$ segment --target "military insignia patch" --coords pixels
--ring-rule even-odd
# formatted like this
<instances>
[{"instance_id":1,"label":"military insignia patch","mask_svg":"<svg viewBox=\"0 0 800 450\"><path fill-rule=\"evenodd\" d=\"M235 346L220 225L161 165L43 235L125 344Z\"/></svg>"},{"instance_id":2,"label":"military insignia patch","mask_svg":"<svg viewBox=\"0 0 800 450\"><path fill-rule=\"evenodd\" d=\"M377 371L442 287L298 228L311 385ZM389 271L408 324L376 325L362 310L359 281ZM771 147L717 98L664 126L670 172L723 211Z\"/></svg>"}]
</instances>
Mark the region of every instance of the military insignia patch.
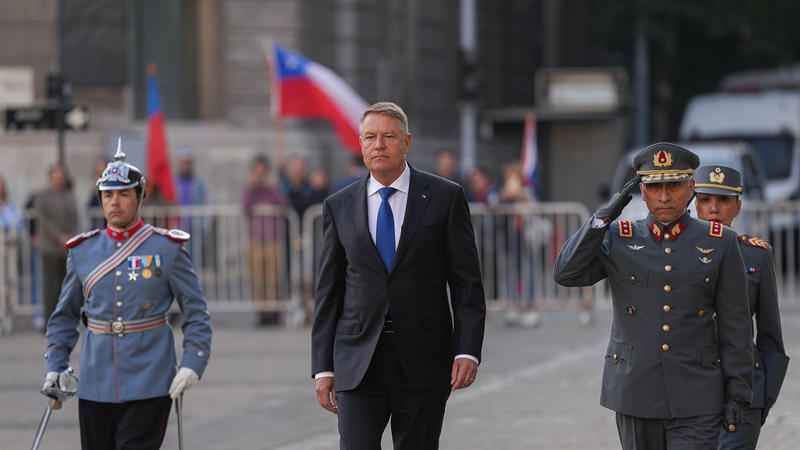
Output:
<instances>
[{"instance_id":1,"label":"military insignia patch","mask_svg":"<svg viewBox=\"0 0 800 450\"><path fill-rule=\"evenodd\" d=\"M768 250L770 245L762 239L757 237L744 234L740 238L744 244L751 246L758 247Z\"/></svg>"},{"instance_id":2,"label":"military insignia patch","mask_svg":"<svg viewBox=\"0 0 800 450\"><path fill-rule=\"evenodd\" d=\"M709 173L709 178L710 182L722 184L724 181L725 175L719 167L718 167Z\"/></svg>"},{"instance_id":3,"label":"military insignia patch","mask_svg":"<svg viewBox=\"0 0 800 450\"><path fill-rule=\"evenodd\" d=\"M712 248L708 249L704 249L700 247L696 247L697 250L704 254L708 254L714 251L716 249Z\"/></svg>"},{"instance_id":4,"label":"military insignia patch","mask_svg":"<svg viewBox=\"0 0 800 450\"><path fill-rule=\"evenodd\" d=\"M713 237L721 238L723 234L723 227L721 223L720 222L712 221L711 223L710 221L710 226L709 235Z\"/></svg>"},{"instance_id":5,"label":"military insignia patch","mask_svg":"<svg viewBox=\"0 0 800 450\"><path fill-rule=\"evenodd\" d=\"M698 257L699 260L704 264L708 264L713 261L711 260L713 259L708 258L704 256L702 257Z\"/></svg>"},{"instance_id":6,"label":"military insignia patch","mask_svg":"<svg viewBox=\"0 0 800 450\"><path fill-rule=\"evenodd\" d=\"M632 233L631 222L627 220L620 220L618 221L619 229L619 236L621 237L630 238L633 236Z\"/></svg>"},{"instance_id":7,"label":"military insignia patch","mask_svg":"<svg viewBox=\"0 0 800 450\"><path fill-rule=\"evenodd\" d=\"M640 250L646 246L642 245L629 245L631 244L627 245L630 249L636 251Z\"/></svg>"},{"instance_id":8,"label":"military insignia patch","mask_svg":"<svg viewBox=\"0 0 800 450\"><path fill-rule=\"evenodd\" d=\"M662 231L660 226L654 222L652 222L649 228L657 240L660 241L662 240Z\"/></svg>"},{"instance_id":9,"label":"military insignia patch","mask_svg":"<svg viewBox=\"0 0 800 450\"><path fill-rule=\"evenodd\" d=\"M654 155L654 166L659 167L670 167L672 164L672 157L671 153L662 150Z\"/></svg>"}]
</instances>

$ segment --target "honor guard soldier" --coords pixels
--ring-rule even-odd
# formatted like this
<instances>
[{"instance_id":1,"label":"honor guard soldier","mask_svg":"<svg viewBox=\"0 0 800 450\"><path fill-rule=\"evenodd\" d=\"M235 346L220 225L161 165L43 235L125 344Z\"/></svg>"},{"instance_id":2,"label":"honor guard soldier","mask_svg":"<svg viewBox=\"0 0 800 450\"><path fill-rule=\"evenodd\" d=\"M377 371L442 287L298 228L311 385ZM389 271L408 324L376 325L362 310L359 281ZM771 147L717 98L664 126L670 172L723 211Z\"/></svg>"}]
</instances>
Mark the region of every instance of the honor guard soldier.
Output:
<instances>
[{"instance_id":1,"label":"honor guard soldier","mask_svg":"<svg viewBox=\"0 0 800 450\"><path fill-rule=\"evenodd\" d=\"M183 244L190 236L179 230L163 230L144 223L139 217L139 208L145 195L145 178L140 170L126 162L121 147L96 183L104 214L108 224L105 230L96 229L76 236L65 245L69 250L66 275L56 309L49 321L46 334L47 343L45 388L54 386L59 372L67 368L70 354L78 340L80 321L86 325L82 346L78 389L81 442L84 449L160 448L173 398L179 400L183 392L195 383L203 373L210 355L211 327L205 297ZM172 331L167 322L166 314L174 299L183 313L183 355L176 375L176 358Z\"/></svg>"},{"instance_id":2,"label":"honor guard soldier","mask_svg":"<svg viewBox=\"0 0 800 450\"><path fill-rule=\"evenodd\" d=\"M738 240L746 270L748 286L747 290L751 316L755 318L756 332L753 346L754 356L754 378L753 399L745 412L742 425L733 433L720 431L720 448L725 450L742 449L755 449L762 426L765 422L770 409L776 400L786 373L789 359L786 355L782 336L772 249L763 239L741 233ZM702 166L695 173L695 205L699 219L720 223L729 227L741 211L741 201L739 197L743 190L740 173L732 168L721 166Z\"/></svg>"},{"instance_id":3,"label":"honor guard soldier","mask_svg":"<svg viewBox=\"0 0 800 450\"><path fill-rule=\"evenodd\" d=\"M623 449L717 449L721 422L733 429L741 424L743 411L751 400L753 379L752 345L746 340L751 331L742 258L734 231L717 223L710 223L692 218L686 209L695 188L692 173L699 164L699 157L682 147L668 143L656 143L637 153L633 164L637 175L566 242L558 255L554 268L554 281L566 286L590 286L607 277L612 296L613 324L605 358L600 404L615 411L618 433ZM649 212L648 216L638 221L615 220L632 197L630 193L638 183Z\"/></svg>"}]
</instances>

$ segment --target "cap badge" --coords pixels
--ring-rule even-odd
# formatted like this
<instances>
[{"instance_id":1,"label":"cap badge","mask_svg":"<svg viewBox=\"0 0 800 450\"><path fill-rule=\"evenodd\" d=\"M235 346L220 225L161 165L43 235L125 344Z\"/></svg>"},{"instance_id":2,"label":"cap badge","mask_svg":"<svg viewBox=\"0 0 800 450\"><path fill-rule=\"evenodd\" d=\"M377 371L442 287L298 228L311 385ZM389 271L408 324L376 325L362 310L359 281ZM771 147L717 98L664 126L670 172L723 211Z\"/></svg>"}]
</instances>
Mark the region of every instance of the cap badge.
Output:
<instances>
[{"instance_id":1,"label":"cap badge","mask_svg":"<svg viewBox=\"0 0 800 450\"><path fill-rule=\"evenodd\" d=\"M709 178L710 182L714 183L718 183L722 184L724 180L725 176L725 175L721 170L720 168L716 168L715 170L709 173Z\"/></svg>"},{"instance_id":2,"label":"cap badge","mask_svg":"<svg viewBox=\"0 0 800 450\"><path fill-rule=\"evenodd\" d=\"M654 155L654 165L657 167L668 167L672 165L672 157L671 153L662 150Z\"/></svg>"}]
</instances>

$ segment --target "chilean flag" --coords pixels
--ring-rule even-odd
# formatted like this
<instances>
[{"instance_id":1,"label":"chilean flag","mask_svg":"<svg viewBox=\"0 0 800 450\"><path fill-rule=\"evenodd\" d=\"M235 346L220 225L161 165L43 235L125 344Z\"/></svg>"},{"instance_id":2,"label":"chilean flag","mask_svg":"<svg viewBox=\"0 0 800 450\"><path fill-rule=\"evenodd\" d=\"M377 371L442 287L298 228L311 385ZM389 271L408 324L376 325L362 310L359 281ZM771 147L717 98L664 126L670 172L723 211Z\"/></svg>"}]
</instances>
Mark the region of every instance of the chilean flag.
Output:
<instances>
[{"instance_id":1,"label":"chilean flag","mask_svg":"<svg viewBox=\"0 0 800 450\"><path fill-rule=\"evenodd\" d=\"M173 203L176 199L176 193L170 163L168 156L167 144L164 131L164 121L157 81L155 64L148 65L147 95L148 138L147 143L147 171L146 175L148 183L158 189L158 193L166 200Z\"/></svg>"},{"instance_id":2,"label":"chilean flag","mask_svg":"<svg viewBox=\"0 0 800 450\"><path fill-rule=\"evenodd\" d=\"M536 119L534 113L527 113L525 120L524 132L521 156L521 167L525 186L532 186L535 190L537 183L537 159L536 126Z\"/></svg>"},{"instance_id":3,"label":"chilean flag","mask_svg":"<svg viewBox=\"0 0 800 450\"><path fill-rule=\"evenodd\" d=\"M331 70L277 44L271 45L265 42L265 51L272 75L271 92L273 113L278 117L321 119L327 120L332 124L341 144L354 154L361 155L358 128L362 113L368 108L368 104L341 78Z\"/></svg>"}]
</instances>

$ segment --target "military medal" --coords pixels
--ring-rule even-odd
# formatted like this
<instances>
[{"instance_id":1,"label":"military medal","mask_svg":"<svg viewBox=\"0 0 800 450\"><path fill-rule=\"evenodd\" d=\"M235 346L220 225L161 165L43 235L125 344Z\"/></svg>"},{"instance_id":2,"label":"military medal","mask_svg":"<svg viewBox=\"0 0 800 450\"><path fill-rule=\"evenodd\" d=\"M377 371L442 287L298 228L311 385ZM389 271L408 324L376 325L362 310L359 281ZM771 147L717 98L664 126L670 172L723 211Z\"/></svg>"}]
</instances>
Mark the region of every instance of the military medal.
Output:
<instances>
[{"instance_id":1,"label":"military medal","mask_svg":"<svg viewBox=\"0 0 800 450\"><path fill-rule=\"evenodd\" d=\"M155 255L154 258L155 265L156 267L154 271L156 277L160 277L162 275L162 271L160 267L161 265L160 255Z\"/></svg>"},{"instance_id":2,"label":"military medal","mask_svg":"<svg viewBox=\"0 0 800 450\"><path fill-rule=\"evenodd\" d=\"M140 267L141 260L139 256L128 256L129 270L129 281L136 281L138 275L137 271Z\"/></svg>"},{"instance_id":3,"label":"military medal","mask_svg":"<svg viewBox=\"0 0 800 450\"><path fill-rule=\"evenodd\" d=\"M142 275L144 279L149 279L152 277L152 273L149 267L150 267L151 264L153 259L153 257L149 255L143 257L145 260L145 268L142 272Z\"/></svg>"}]
</instances>

